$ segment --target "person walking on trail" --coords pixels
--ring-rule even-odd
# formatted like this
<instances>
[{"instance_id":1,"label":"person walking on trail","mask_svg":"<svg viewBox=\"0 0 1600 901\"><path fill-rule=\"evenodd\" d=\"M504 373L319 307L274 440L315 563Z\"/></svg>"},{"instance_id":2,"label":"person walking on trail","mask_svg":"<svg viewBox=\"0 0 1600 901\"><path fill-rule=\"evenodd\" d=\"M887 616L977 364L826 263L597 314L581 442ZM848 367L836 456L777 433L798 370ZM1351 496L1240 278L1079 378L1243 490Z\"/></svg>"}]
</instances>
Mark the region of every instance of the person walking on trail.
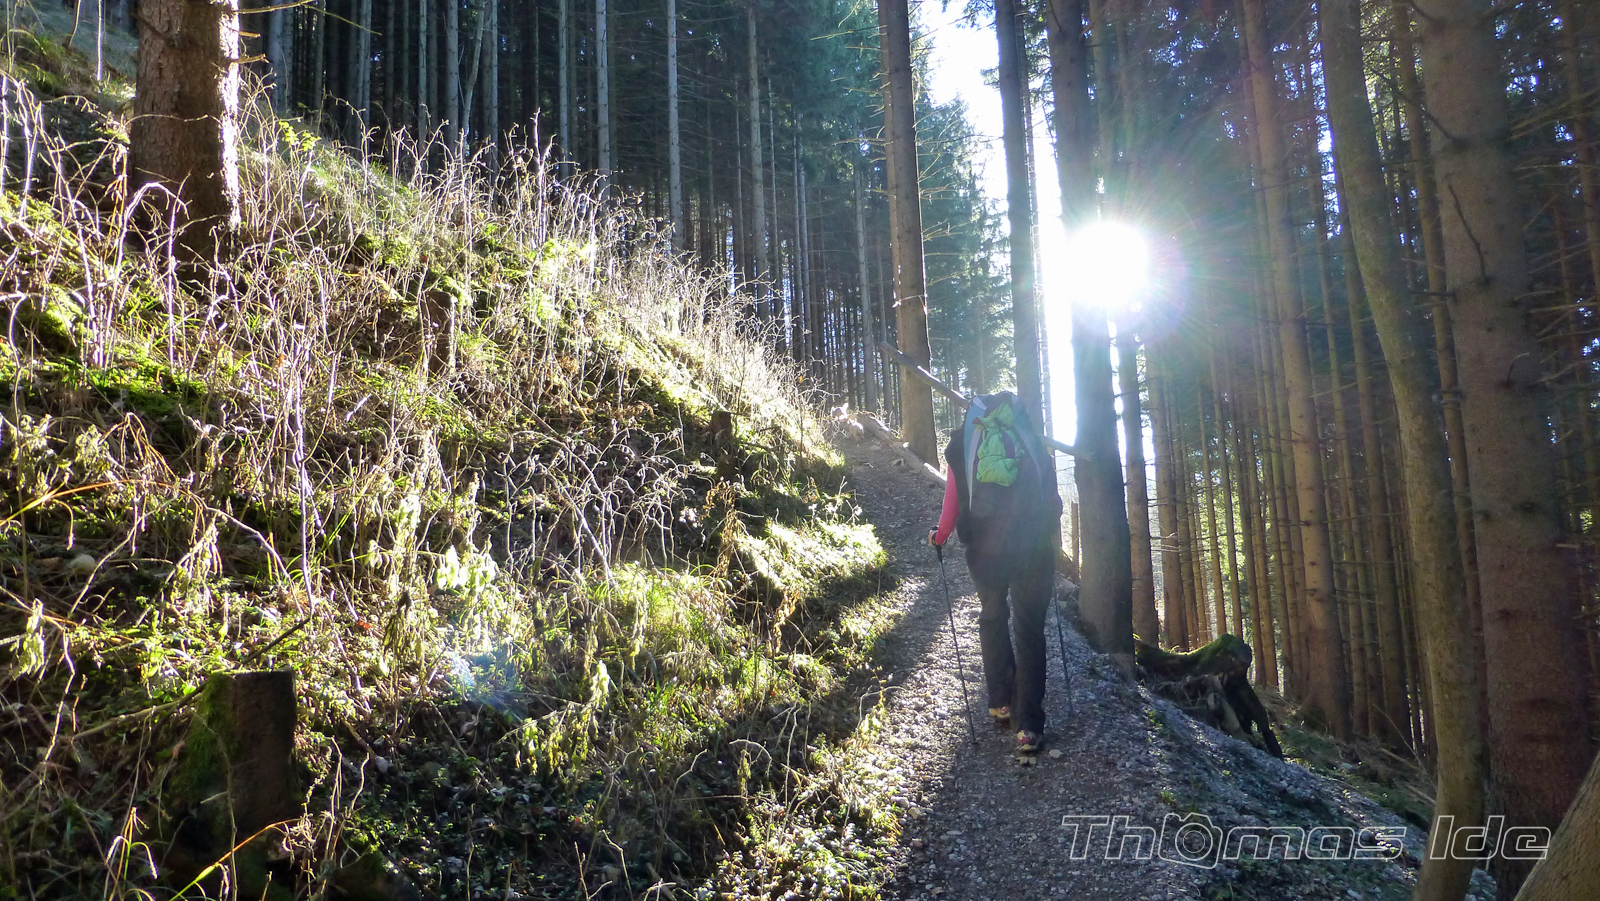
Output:
<instances>
[{"instance_id":1,"label":"person walking on trail","mask_svg":"<svg viewBox=\"0 0 1600 901\"><path fill-rule=\"evenodd\" d=\"M941 548L953 529L961 540L972 579L980 599L979 638L990 712L999 726L1015 726L1018 751L1030 753L1038 751L1045 727L1043 701L1046 679L1045 617L1054 586L1057 537L1062 506L1052 463L1020 402L1009 391L974 398L962 426L953 432L944 453L948 466L945 496L938 527L929 533L929 543Z\"/></svg>"}]
</instances>

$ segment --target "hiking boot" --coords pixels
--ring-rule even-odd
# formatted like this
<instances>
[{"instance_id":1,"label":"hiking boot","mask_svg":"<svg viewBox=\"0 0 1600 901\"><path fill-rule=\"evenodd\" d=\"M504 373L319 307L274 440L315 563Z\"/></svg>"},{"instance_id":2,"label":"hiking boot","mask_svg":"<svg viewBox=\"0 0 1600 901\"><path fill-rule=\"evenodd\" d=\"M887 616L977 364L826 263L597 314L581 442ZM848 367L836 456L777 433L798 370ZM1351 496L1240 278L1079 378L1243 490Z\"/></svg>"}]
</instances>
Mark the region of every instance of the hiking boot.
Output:
<instances>
[{"instance_id":1,"label":"hiking boot","mask_svg":"<svg viewBox=\"0 0 1600 901\"><path fill-rule=\"evenodd\" d=\"M998 707L989 707L988 712L997 726L1002 726L1008 724L1011 716L1011 710L1009 705Z\"/></svg>"},{"instance_id":2,"label":"hiking boot","mask_svg":"<svg viewBox=\"0 0 1600 901\"><path fill-rule=\"evenodd\" d=\"M1018 753L1031 754L1037 752L1041 746L1042 738L1040 733L1024 729L1016 733Z\"/></svg>"}]
</instances>

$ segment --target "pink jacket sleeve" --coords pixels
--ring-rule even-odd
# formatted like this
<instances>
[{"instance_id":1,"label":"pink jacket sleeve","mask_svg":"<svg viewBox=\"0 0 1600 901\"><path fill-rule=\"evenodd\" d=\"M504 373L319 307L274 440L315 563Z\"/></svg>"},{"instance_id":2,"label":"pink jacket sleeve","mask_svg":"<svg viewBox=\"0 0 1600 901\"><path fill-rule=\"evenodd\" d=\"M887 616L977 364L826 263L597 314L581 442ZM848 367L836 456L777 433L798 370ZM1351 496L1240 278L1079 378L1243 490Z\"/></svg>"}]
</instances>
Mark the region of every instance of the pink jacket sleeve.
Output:
<instances>
[{"instance_id":1,"label":"pink jacket sleeve","mask_svg":"<svg viewBox=\"0 0 1600 901\"><path fill-rule=\"evenodd\" d=\"M935 544L942 545L946 542L955 525L959 505L955 475L951 472L947 477L946 486L940 518L934 540Z\"/></svg>"}]
</instances>

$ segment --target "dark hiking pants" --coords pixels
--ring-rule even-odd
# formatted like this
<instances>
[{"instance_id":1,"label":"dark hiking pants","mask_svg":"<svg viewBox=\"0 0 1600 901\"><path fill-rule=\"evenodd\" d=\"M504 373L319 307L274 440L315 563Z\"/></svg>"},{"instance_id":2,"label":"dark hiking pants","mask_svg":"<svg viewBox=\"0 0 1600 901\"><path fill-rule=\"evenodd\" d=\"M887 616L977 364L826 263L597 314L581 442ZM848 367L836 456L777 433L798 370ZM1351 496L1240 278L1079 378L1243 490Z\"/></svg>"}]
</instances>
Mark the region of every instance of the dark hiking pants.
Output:
<instances>
[{"instance_id":1,"label":"dark hiking pants","mask_svg":"<svg viewBox=\"0 0 1600 901\"><path fill-rule=\"evenodd\" d=\"M967 548L968 567L982 605L979 617L979 640L990 707L1012 706L1011 726L1041 734L1045 724L1043 702L1046 680L1046 646L1043 626L1054 585L1054 554L1049 542L1035 542L1033 549L1014 549L1009 553L988 551L980 546Z\"/></svg>"}]
</instances>

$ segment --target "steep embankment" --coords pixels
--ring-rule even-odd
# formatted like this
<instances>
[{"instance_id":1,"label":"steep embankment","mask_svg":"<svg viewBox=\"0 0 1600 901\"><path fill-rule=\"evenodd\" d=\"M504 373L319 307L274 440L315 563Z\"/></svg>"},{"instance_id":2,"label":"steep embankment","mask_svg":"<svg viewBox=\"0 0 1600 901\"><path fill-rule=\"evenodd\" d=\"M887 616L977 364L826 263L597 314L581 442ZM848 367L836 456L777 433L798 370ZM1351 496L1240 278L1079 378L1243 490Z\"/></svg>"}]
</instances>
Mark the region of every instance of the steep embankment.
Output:
<instances>
[{"instance_id":1,"label":"steep embankment","mask_svg":"<svg viewBox=\"0 0 1600 901\"><path fill-rule=\"evenodd\" d=\"M433 897L574 898L678 887L768 883L814 895L872 881L863 845L886 840L895 825L878 804L858 804L854 773L837 752L864 720L847 677L863 665L879 624L866 594L880 581L881 549L840 488L844 473L786 367L723 294L724 280L678 267L645 223L519 156L493 173L436 149L430 173L401 149L386 172L272 119L250 121L242 160L243 224L234 253L212 266L179 265L160 223L148 225L124 178L126 85L90 86L81 57L22 31L4 63L4 193L0 195L0 379L8 386L0 421L0 897L165 897L199 874L198 892L221 893L217 863L247 893L406 897L405 883ZM294 672L293 776L275 790L297 810L238 854L199 851L190 834L211 808L176 787L204 783L206 729L227 725L197 693L212 674L244 669Z\"/></svg>"},{"instance_id":2,"label":"steep embankment","mask_svg":"<svg viewBox=\"0 0 1600 901\"><path fill-rule=\"evenodd\" d=\"M1385 758L1376 748L1338 748L1282 719L1276 724L1290 759L1283 761L1198 723L1172 704L1121 678L1109 657L1091 652L1068 618L1061 632L1048 623L1049 671L1047 751L1031 762L1014 756L1012 735L988 724L976 639L978 606L957 542L945 556L949 599L954 603L960 663L952 640L940 570L924 540L939 511L940 490L888 446L865 444L847 450L855 496L883 542L899 585L886 605L900 616L883 637L885 719L873 756L901 809L902 836L886 867L887 897L965 899L1091 898L1124 901L1147 899L1404 899L1410 894L1427 830L1376 803L1360 790L1380 796L1389 782L1399 809L1398 766L1385 773L1357 758ZM1206 828L1189 832L1191 863L1177 861L1173 843L1185 822ZM979 736L970 742L961 684L964 674ZM1493 898L1493 886L1480 871L1475 897ZM1251 831L1263 837L1258 861Z\"/></svg>"}]
</instances>

